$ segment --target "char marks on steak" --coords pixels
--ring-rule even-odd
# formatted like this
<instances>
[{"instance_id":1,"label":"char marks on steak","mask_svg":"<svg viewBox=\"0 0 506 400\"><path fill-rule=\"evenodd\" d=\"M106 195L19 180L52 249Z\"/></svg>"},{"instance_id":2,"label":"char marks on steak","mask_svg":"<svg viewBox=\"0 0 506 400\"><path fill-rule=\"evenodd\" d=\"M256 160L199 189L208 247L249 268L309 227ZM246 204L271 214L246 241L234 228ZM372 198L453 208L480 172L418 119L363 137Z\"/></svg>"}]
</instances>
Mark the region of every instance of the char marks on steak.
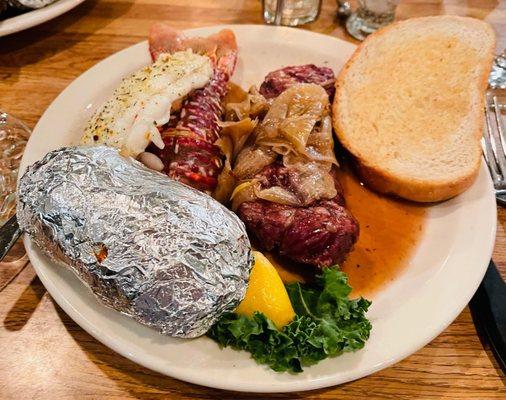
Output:
<instances>
[{"instance_id":1,"label":"char marks on steak","mask_svg":"<svg viewBox=\"0 0 506 400\"><path fill-rule=\"evenodd\" d=\"M344 198L342 189L335 175L335 171L332 171L337 194L334 198L317 200L305 206L291 206L258 199L254 201L242 203L237 210L239 216L245 224L248 231L266 250L278 250L280 255L298 262L323 267L341 263L352 249L359 235L359 225L355 219L344 206ZM278 186L289 190L297 195L297 189L290 177L291 170L277 162L266 167L254 178L261 182L262 188Z\"/></svg>"},{"instance_id":2,"label":"char marks on steak","mask_svg":"<svg viewBox=\"0 0 506 400\"><path fill-rule=\"evenodd\" d=\"M219 137L220 128L218 124L223 112L221 102L227 91L227 83L234 70L237 58L237 47L234 34L231 30L225 29L207 38L187 38L179 32L162 24L156 24L152 29L149 37L150 51L154 60L160 54L166 52L172 53L190 48L194 51L208 56L213 64L214 72L212 77L206 86L191 93L182 105L177 123L172 119L170 124L161 132L166 148L157 152L165 166L164 170L170 178L180 181L205 192L212 193L216 188L218 176L223 168L222 154L219 148L214 144Z\"/></svg>"},{"instance_id":3,"label":"char marks on steak","mask_svg":"<svg viewBox=\"0 0 506 400\"><path fill-rule=\"evenodd\" d=\"M265 98L270 99L276 97L289 87L298 83L313 83L322 86L328 94L331 101L335 92L334 82L335 84L335 77L331 68L325 67L318 67L312 64L307 65L286 67L269 73L260 87L259 91Z\"/></svg>"},{"instance_id":4,"label":"char marks on steak","mask_svg":"<svg viewBox=\"0 0 506 400\"><path fill-rule=\"evenodd\" d=\"M299 262L325 267L342 263L358 238L359 232L359 225L350 213L333 199L317 202L307 207L297 208L292 223L285 232L279 251L281 255L286 255Z\"/></svg>"}]
</instances>

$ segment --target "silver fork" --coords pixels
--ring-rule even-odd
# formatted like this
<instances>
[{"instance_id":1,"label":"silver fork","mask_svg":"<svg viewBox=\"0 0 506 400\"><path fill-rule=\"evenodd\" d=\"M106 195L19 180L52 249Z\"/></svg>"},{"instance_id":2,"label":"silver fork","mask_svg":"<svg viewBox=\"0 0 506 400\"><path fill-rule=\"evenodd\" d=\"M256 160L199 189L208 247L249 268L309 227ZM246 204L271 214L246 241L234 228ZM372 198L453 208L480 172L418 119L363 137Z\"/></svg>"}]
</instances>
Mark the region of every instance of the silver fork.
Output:
<instances>
[{"instance_id":1,"label":"silver fork","mask_svg":"<svg viewBox=\"0 0 506 400\"><path fill-rule=\"evenodd\" d=\"M505 105L498 99L500 98L495 92L491 91L486 94L486 103L485 108L486 122L482 142L483 151L493 182L496 198L501 205L506 206L506 154L505 150L506 144L506 130L504 124L504 118L501 110L506 110Z\"/></svg>"}]
</instances>

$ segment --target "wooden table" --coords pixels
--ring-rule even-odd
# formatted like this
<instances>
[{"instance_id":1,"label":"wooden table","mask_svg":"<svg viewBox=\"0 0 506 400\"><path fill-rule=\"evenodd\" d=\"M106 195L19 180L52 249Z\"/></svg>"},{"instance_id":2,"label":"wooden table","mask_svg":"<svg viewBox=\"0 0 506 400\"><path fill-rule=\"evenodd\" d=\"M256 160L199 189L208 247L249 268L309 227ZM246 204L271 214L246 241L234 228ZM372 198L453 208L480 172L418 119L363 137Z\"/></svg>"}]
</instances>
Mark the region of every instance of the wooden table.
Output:
<instances>
[{"instance_id":1,"label":"wooden table","mask_svg":"<svg viewBox=\"0 0 506 400\"><path fill-rule=\"evenodd\" d=\"M0 399L140 398L144 399L181 398L221 399L254 398L258 396L220 391L180 382L150 371L118 355L95 340L78 326L53 302L27 260L0 265ZM33 29L0 39L0 107L19 117L32 127L53 99L76 77L102 59L119 50L145 39L152 22L163 20L178 28L187 28L225 23L262 23L260 0L134 0L88 0L71 12ZM506 397L505 380L485 341L478 335L467 307L443 333L424 348L396 365L366 378L337 387L305 393L280 394L261 398L392 399L497 399ZM446 13L473 16L487 21L493 25L498 35L498 50L506 47L506 3L493 0L402 0L398 10L398 18ZM325 1L319 21L304 28L351 40L335 20L335 1ZM494 259L506 278L506 210L499 209L498 231ZM22 245L16 251L23 252Z\"/></svg>"}]
</instances>

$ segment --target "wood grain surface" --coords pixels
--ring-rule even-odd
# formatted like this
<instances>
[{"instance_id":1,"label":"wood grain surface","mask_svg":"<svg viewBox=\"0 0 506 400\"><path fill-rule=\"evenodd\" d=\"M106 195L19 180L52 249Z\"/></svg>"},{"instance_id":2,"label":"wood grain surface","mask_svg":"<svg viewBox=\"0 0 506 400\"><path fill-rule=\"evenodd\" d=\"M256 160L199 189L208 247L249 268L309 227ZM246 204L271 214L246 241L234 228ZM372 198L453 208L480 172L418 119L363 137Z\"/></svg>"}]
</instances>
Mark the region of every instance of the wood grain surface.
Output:
<instances>
[{"instance_id":1,"label":"wood grain surface","mask_svg":"<svg viewBox=\"0 0 506 400\"><path fill-rule=\"evenodd\" d=\"M357 381L332 388L310 392L270 395L239 394L200 387L168 378L139 366L118 355L95 340L78 326L54 303L25 257L12 263L24 252L21 243L0 266L0 399L118 399L127 398L150 399L247 399L251 398L388 399L506 399L505 377L495 361L485 340L477 333L468 308L439 336L418 352L392 367ZM102 59L130 45L145 39L151 23L163 20L178 28L187 28L226 23L262 23L260 0L87 0L69 13L32 29L0 39L0 108L19 117L32 127L55 97L76 77ZM401 0L397 15L399 19L422 15L451 14L467 15L486 20L494 26L498 36L498 50L506 48L506 1L486 0ZM335 1L325 1L318 21L303 28L350 40L335 18ZM506 277L506 211L499 208L497 237L494 258L504 277Z\"/></svg>"}]
</instances>

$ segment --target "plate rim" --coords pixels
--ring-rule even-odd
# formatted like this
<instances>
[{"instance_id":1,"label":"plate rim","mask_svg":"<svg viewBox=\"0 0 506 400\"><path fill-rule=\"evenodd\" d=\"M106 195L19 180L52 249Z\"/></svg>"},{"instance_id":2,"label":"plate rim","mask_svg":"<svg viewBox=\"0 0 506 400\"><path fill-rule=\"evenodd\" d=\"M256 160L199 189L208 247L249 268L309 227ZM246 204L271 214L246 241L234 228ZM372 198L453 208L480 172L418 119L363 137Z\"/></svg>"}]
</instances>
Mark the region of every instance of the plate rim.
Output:
<instances>
[{"instance_id":1,"label":"plate rim","mask_svg":"<svg viewBox=\"0 0 506 400\"><path fill-rule=\"evenodd\" d=\"M275 386L266 391L264 387L252 386L244 383L218 382L208 380L203 376L196 377L174 371L169 371L170 367L161 368L157 363L149 362L154 357L140 358L133 354L127 352L114 342L114 338L101 333L84 318L47 278L44 273L44 263L38 260L30 240L25 234L23 240L30 260L42 282L59 306L80 326L97 340L121 355L145 367L170 377L195 384L221 389L262 393L271 392L288 392L317 389L332 386L361 378L388 367L412 354L425 346L447 328L463 310L480 284L491 256L495 240L497 217L497 212L492 190L491 181L485 166L482 161L481 174L485 171L489 190L484 196L488 196L487 201L494 200L494 209L489 216L492 223L487 233L490 238L488 242L489 246L481 252L483 264L478 274L482 277L467 287L466 293L462 296L458 307L454 308L452 312L446 314L445 323L434 329L432 333L419 342L415 349L407 349L386 360L363 370L361 373L353 373L349 378L344 374L308 380L278 382ZM133 47L141 45L147 41L142 41L119 51L102 60L84 72L72 81L53 101L45 111L34 129L35 132L44 116L52 108L54 104L78 79L96 68L100 68L100 64L122 52L128 51ZM185 30L188 34L197 33L202 30L227 28L234 29L240 29L249 28L254 29L263 28L294 31L294 28L278 27L271 27L263 25L247 24L249 25L213 25ZM322 36L339 41L349 46L356 47L352 44L336 37L315 32L295 30L304 34ZM22 159L21 165L22 169L27 168Z\"/></svg>"}]
</instances>

